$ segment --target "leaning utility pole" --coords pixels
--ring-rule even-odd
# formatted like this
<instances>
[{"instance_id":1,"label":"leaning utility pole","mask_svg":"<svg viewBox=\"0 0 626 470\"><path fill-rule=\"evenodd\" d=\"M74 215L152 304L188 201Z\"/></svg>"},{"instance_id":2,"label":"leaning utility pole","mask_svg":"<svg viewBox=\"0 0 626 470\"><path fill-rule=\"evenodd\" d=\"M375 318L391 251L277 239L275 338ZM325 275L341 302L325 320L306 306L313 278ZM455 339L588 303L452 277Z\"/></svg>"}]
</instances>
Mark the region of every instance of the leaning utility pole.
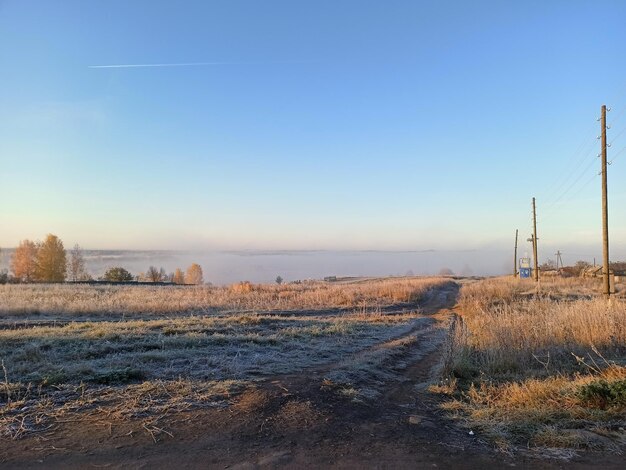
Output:
<instances>
[{"instance_id":1,"label":"leaning utility pole","mask_svg":"<svg viewBox=\"0 0 626 470\"><path fill-rule=\"evenodd\" d=\"M535 199L533 196L532 200L533 214L533 245L534 267L534 279L537 283L539 280L538 260L537 239L538 241L537 235L536 212L536 208Z\"/></svg>"},{"instance_id":2,"label":"leaning utility pole","mask_svg":"<svg viewBox=\"0 0 626 470\"><path fill-rule=\"evenodd\" d=\"M602 189L602 214L603 236L603 292L606 297L610 297L609 261L609 248L608 225L608 207L607 184L607 141L606 132L607 128L606 123L606 105L602 105L601 110L601 167Z\"/></svg>"},{"instance_id":3,"label":"leaning utility pole","mask_svg":"<svg viewBox=\"0 0 626 470\"><path fill-rule=\"evenodd\" d=\"M517 275L517 257L518 237L518 229L516 229L515 241L514 256L514 263L513 276L516 277Z\"/></svg>"}]
</instances>

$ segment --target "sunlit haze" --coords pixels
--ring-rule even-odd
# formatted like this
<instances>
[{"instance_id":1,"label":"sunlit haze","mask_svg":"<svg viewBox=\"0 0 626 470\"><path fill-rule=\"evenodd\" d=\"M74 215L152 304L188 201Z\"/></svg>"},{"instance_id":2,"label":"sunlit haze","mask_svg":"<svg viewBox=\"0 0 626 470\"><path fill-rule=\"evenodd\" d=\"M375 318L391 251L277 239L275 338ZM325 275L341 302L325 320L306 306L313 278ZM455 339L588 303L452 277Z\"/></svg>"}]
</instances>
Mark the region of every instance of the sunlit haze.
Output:
<instances>
[{"instance_id":1,"label":"sunlit haze","mask_svg":"<svg viewBox=\"0 0 626 470\"><path fill-rule=\"evenodd\" d=\"M12 248L25 238L38 239L54 232L70 247L77 242L86 249L193 250L204 253L225 250L436 250L442 257L423 267L417 258L401 263L369 257L366 265L345 272L386 274L435 271L444 265L471 266L474 273L503 273L512 258L515 229L520 229L521 252L530 251L531 197L537 197L540 260L562 250L566 263L601 255L600 185L597 140L601 104L609 105L609 153L609 199L612 260L626 258L626 211L618 209L626 202L626 152L619 154L626 144L626 64L624 60L626 4L622 2L531 2L350 1L44 2L7 0L0 3L0 183L2 189L0 247ZM478 255L452 261L452 254L471 250ZM278 267L259 277L272 279ZM230 280L230 275L215 272L216 278ZM311 276L330 270L310 269Z\"/></svg>"}]
</instances>

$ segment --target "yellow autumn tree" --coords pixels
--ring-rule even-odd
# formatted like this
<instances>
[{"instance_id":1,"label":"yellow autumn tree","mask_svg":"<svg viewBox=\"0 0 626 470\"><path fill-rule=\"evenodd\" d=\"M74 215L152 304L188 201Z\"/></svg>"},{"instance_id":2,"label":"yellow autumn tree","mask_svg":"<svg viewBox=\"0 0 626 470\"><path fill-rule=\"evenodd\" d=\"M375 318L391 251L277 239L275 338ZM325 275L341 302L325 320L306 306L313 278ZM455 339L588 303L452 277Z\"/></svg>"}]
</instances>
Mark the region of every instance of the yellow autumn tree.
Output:
<instances>
[{"instance_id":1,"label":"yellow autumn tree","mask_svg":"<svg viewBox=\"0 0 626 470\"><path fill-rule=\"evenodd\" d=\"M191 284L198 285L203 284L203 272L201 266L195 263L187 268L185 275L185 284Z\"/></svg>"},{"instance_id":2,"label":"yellow autumn tree","mask_svg":"<svg viewBox=\"0 0 626 470\"><path fill-rule=\"evenodd\" d=\"M177 268L172 278L172 282L176 284L184 284L185 282L185 276L183 272L180 268Z\"/></svg>"},{"instance_id":3,"label":"yellow autumn tree","mask_svg":"<svg viewBox=\"0 0 626 470\"><path fill-rule=\"evenodd\" d=\"M56 235L48 234L43 242L39 244L37 252L36 263L35 276L38 281L45 282L65 282L67 265L66 258L66 253L62 241Z\"/></svg>"},{"instance_id":4,"label":"yellow autumn tree","mask_svg":"<svg viewBox=\"0 0 626 470\"><path fill-rule=\"evenodd\" d=\"M15 278L22 282L32 282L35 278L35 273L37 254L37 246L32 240L22 240L16 248L11 260L11 270Z\"/></svg>"}]
</instances>

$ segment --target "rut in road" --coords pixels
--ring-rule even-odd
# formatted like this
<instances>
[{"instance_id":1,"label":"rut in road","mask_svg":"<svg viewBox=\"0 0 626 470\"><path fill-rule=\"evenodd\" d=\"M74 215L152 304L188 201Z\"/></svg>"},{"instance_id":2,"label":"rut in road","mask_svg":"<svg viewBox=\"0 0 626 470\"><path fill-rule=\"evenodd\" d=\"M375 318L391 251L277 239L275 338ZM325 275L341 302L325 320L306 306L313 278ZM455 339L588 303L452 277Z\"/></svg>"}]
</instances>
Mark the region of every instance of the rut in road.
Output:
<instances>
[{"instance_id":1,"label":"rut in road","mask_svg":"<svg viewBox=\"0 0 626 470\"><path fill-rule=\"evenodd\" d=\"M350 354L337 361L305 369L296 373L281 375L265 379L261 382L273 384L282 390L289 389L290 384L293 389L294 381L299 386L316 384L320 380L338 380L342 382L367 382L372 380L381 386L381 381L398 380L403 382L407 380L407 374L417 374L418 369L421 382L427 381L438 361L433 360L440 356L440 348L447 337L456 315L450 310L456 303L459 287L456 283L449 283L442 288L431 291L419 311L424 315L416 319L409 330L393 338Z\"/></svg>"}]
</instances>

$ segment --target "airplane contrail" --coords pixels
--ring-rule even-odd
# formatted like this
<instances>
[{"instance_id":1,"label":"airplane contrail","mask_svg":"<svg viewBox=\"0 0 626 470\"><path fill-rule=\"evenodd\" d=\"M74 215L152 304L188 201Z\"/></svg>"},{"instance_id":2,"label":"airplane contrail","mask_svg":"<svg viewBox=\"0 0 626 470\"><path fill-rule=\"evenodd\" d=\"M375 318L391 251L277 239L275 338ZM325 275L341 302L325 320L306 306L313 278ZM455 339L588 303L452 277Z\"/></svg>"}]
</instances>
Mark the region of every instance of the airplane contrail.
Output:
<instances>
[{"instance_id":1,"label":"airplane contrail","mask_svg":"<svg viewBox=\"0 0 626 470\"><path fill-rule=\"evenodd\" d=\"M253 62L199 62L177 63L163 63L141 64L119 64L97 65L89 65L86 67L94 69L117 68L134 68L157 67L174 67L197 66L237 65L253 65L276 64L287 64L310 63L314 61L275 61Z\"/></svg>"}]
</instances>

